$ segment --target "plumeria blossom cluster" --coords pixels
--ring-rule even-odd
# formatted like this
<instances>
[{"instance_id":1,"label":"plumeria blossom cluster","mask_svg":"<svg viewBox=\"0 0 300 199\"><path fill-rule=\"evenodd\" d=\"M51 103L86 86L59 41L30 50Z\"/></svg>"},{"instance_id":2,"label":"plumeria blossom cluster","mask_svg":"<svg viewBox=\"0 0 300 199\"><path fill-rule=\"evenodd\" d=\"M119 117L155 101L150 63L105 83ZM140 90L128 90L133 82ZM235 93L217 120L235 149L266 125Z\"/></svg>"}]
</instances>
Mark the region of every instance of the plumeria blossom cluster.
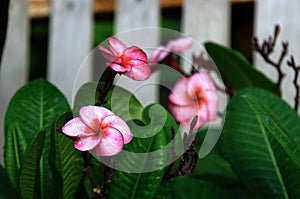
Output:
<instances>
[{"instance_id":1,"label":"plumeria blossom cluster","mask_svg":"<svg viewBox=\"0 0 300 199\"><path fill-rule=\"evenodd\" d=\"M176 121L183 125L185 128L189 128L192 121L196 115L198 119L194 128L197 129L201 128L205 123L216 120L217 114L217 95L216 88L208 72L203 72L201 73L196 73L188 77L183 78L178 81L175 85L172 92L169 97L169 109L171 113L174 117Z\"/></svg>"},{"instance_id":2,"label":"plumeria blossom cluster","mask_svg":"<svg viewBox=\"0 0 300 199\"><path fill-rule=\"evenodd\" d=\"M119 74L123 74L134 80L138 80L140 81L145 80L149 78L151 74L150 69L148 65L147 56L143 50L138 47L134 46L128 47L122 42L116 38L109 37L108 40L109 47L111 51L107 50L104 46L99 46L99 49L103 56L110 61L106 64Z\"/></svg>"},{"instance_id":3,"label":"plumeria blossom cluster","mask_svg":"<svg viewBox=\"0 0 300 199\"><path fill-rule=\"evenodd\" d=\"M94 154L98 156L111 156L119 153L122 149L124 144L129 143L132 139L132 134L127 124L119 117L109 110L105 108L96 106L85 106L80 109L79 113L80 117L76 117L65 124L62 130L65 134L76 139L74 144L75 148L81 151L90 151Z\"/></svg>"},{"instance_id":4,"label":"plumeria blossom cluster","mask_svg":"<svg viewBox=\"0 0 300 199\"><path fill-rule=\"evenodd\" d=\"M177 122L187 129L191 126L191 123L194 119L193 130L199 129L206 123L216 119L217 111L217 96L215 87L212 79L208 72L195 72L191 74L185 74L183 72L173 56L190 48L193 40L189 37L182 37L168 42L166 46L161 46L156 49L149 60L145 52L140 48L136 46L127 47L123 42L116 38L110 37L108 40L109 50L102 46L98 48L102 55L108 60L107 66L115 72L115 74L124 75L134 80L140 81L148 79L151 74L151 64L159 64L166 61L174 68L184 75L175 85L169 97L169 110ZM85 106L80 109L79 116L66 123L62 129L63 133L75 139L74 147L81 151L89 151L97 156L112 156L121 152L124 145L129 143L132 139L132 134L128 126L124 120L106 108L101 107L101 102L96 106Z\"/></svg>"},{"instance_id":5,"label":"plumeria blossom cluster","mask_svg":"<svg viewBox=\"0 0 300 199\"><path fill-rule=\"evenodd\" d=\"M200 129L203 125L207 123L215 120L217 116L217 106L218 102L217 91L212 79L209 73L205 72L196 72L192 74L187 74L183 72L180 67L176 60L172 55L176 55L181 52L188 50L192 45L192 38L187 36L172 40L171 40L164 46L159 46L150 59L150 63L161 63L165 61L172 67L180 72L185 77L177 81L169 97L169 110L177 122L187 129L189 128L192 121L196 115L198 119L194 126L194 130Z\"/></svg>"}]
</instances>

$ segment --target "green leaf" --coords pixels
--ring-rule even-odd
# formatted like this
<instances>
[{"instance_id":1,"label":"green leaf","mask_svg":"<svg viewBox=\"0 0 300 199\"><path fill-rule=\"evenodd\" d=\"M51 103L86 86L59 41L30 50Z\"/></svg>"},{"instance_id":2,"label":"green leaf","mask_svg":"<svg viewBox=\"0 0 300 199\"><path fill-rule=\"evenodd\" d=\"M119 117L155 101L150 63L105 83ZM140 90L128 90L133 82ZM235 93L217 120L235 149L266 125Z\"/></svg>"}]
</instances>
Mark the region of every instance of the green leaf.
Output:
<instances>
[{"instance_id":1,"label":"green leaf","mask_svg":"<svg viewBox=\"0 0 300 199\"><path fill-rule=\"evenodd\" d=\"M47 81L43 79L37 79L28 83L17 91L10 102L5 117L5 134L6 146L11 145L8 142L14 131L9 130L12 125L18 125L26 143L30 143L40 129L45 129L46 134L45 137L45 144L43 149L43 153L40 166L42 174L41 176L42 192L41 198L51 197L49 193L52 191L52 177L51 170L49 165L48 156L50 148L50 132L52 124L59 115L64 112L70 110L67 100L65 98L57 88ZM11 170L16 169L15 167L13 168L8 168L8 174L13 184L15 185L15 177L11 175ZM4 153L10 153L13 151L6 149ZM9 164L10 159L6 159L4 163ZM10 154L5 154L5 157L13 156ZM24 139L20 135L20 139Z\"/></svg>"},{"instance_id":2,"label":"green leaf","mask_svg":"<svg viewBox=\"0 0 300 199\"><path fill-rule=\"evenodd\" d=\"M50 132L51 126L57 117L62 113L66 111L70 110L68 103L65 98L60 92L59 90L46 80L42 79L37 79L31 82L30 82L18 90L15 94L11 100L6 113L5 120L5 131L6 133L10 125L14 123L18 123L21 128L22 132L26 139L28 144L40 129L44 129L48 132Z\"/></svg>"},{"instance_id":3,"label":"green leaf","mask_svg":"<svg viewBox=\"0 0 300 199\"><path fill-rule=\"evenodd\" d=\"M300 130L300 119L294 110L277 96L267 91L258 89L247 89L238 93L230 102L228 106L222 137L224 151L233 168L247 186L260 197L269 198L300 198Z\"/></svg>"},{"instance_id":4,"label":"green leaf","mask_svg":"<svg viewBox=\"0 0 300 199\"><path fill-rule=\"evenodd\" d=\"M54 176L54 191L57 197L68 199L70 198L74 198L78 191L82 181L84 174L84 165L83 160L82 153L74 148L74 141L60 132L57 132L56 129L62 128L63 125L72 118L72 112L66 112L60 116L57 120L54 128L52 132L51 147L51 160L54 161L52 164L54 166L53 170Z\"/></svg>"},{"instance_id":5,"label":"green leaf","mask_svg":"<svg viewBox=\"0 0 300 199\"><path fill-rule=\"evenodd\" d=\"M0 195L0 199L5 199L9 198L12 199L16 199L18 198L16 190L13 187L7 174L5 169L4 169L2 165L0 165Z\"/></svg>"},{"instance_id":6,"label":"green leaf","mask_svg":"<svg viewBox=\"0 0 300 199\"><path fill-rule=\"evenodd\" d=\"M136 120L141 120L141 116L143 109L141 104L134 95L125 89L117 86L113 86L109 91L105 99L108 102L102 106L113 111L117 115L126 121L133 120L138 119ZM75 115L78 115L79 110L82 106L89 105L95 105L96 101L99 97L97 90L98 85L103 88L103 83L98 84L97 82L90 82L83 85L79 90L77 94L75 99L73 111Z\"/></svg>"},{"instance_id":7,"label":"green leaf","mask_svg":"<svg viewBox=\"0 0 300 199\"><path fill-rule=\"evenodd\" d=\"M22 166L20 170L20 190L21 194L24 199L30 199L37 198L35 199L41 198L41 194L40 169L40 161L42 154L42 150L44 142L45 136L45 132L46 131L42 130L36 136L28 147L25 153L23 163L22 161Z\"/></svg>"},{"instance_id":8,"label":"green leaf","mask_svg":"<svg viewBox=\"0 0 300 199\"><path fill-rule=\"evenodd\" d=\"M15 190L19 190L19 169L20 169L24 153L26 149L27 144L23 134L21 130L21 128L18 123L12 123L8 128L7 135L5 140L4 155L5 163L7 172L11 182Z\"/></svg>"},{"instance_id":9,"label":"green leaf","mask_svg":"<svg viewBox=\"0 0 300 199\"><path fill-rule=\"evenodd\" d=\"M145 108L143 115L149 117L145 119L145 123L140 121L129 122L129 126L135 137L133 139L130 143L124 146L124 150L116 157L117 162L115 163L124 171L117 171L110 187L110 193L109 198L114 199L119 198L126 199L145 198L149 199L153 198L160 187L161 181L165 171L164 166L165 168L166 151L163 150L167 143L168 134L172 134L168 126L176 122L171 118L172 121L168 121L167 111L160 106L155 104ZM146 128L156 123L158 118L166 119L159 130L157 127L151 126L154 128ZM125 172L127 168L129 172ZM158 114L161 116L157 118ZM149 120L150 117L153 120Z\"/></svg>"},{"instance_id":10,"label":"green leaf","mask_svg":"<svg viewBox=\"0 0 300 199\"><path fill-rule=\"evenodd\" d=\"M174 190L176 196L181 199L192 199L207 198L211 199L228 198L228 199L237 198L237 192L218 186L213 183L205 181L200 179L192 178L188 176L183 176L185 177L178 177L175 179L175 183Z\"/></svg>"},{"instance_id":11,"label":"green leaf","mask_svg":"<svg viewBox=\"0 0 300 199\"><path fill-rule=\"evenodd\" d=\"M206 50L211 58L218 68L223 76L224 80L228 82L235 90L240 90L249 87L254 87L263 88L275 92L276 90L276 85L260 72L255 69L254 68L241 53L230 48L211 42L206 42L205 45Z\"/></svg>"},{"instance_id":12,"label":"green leaf","mask_svg":"<svg viewBox=\"0 0 300 199\"><path fill-rule=\"evenodd\" d=\"M239 179L233 171L229 163L222 154L220 142L217 142L213 149L204 157L198 159L197 167L191 175L192 177L197 178L213 183L223 186L230 187L235 186L240 183ZM195 150L200 152L200 146L204 145L204 140L209 136L213 139L215 139L218 137L221 130L216 128L208 129L201 129L197 134L197 141L195 145ZM209 133L210 135L206 135Z\"/></svg>"}]
</instances>

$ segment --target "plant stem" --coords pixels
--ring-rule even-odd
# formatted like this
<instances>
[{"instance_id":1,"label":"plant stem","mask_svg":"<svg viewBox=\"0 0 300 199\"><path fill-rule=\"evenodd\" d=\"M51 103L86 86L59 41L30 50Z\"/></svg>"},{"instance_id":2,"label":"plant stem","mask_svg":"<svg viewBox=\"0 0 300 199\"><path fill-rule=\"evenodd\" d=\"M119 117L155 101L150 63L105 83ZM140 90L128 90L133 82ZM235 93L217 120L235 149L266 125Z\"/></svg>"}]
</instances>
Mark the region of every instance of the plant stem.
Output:
<instances>
[{"instance_id":1,"label":"plant stem","mask_svg":"<svg viewBox=\"0 0 300 199\"><path fill-rule=\"evenodd\" d=\"M290 61L287 62L287 63L294 71L294 76L293 83L296 91L295 100L294 109L297 113L298 110L300 97L300 86L297 81L298 79L299 74L300 70L300 66L296 66L296 64L294 60L294 58L292 55Z\"/></svg>"},{"instance_id":2,"label":"plant stem","mask_svg":"<svg viewBox=\"0 0 300 199\"><path fill-rule=\"evenodd\" d=\"M261 45L260 45L257 37L254 37L253 42L253 46L256 51L261 55L263 59L277 70L278 74L278 78L276 86L276 94L280 96L280 89L282 81L285 75L281 67L282 62L285 56L287 55L288 51L288 43L286 42L282 42L282 51L280 56L277 62L276 62L270 58L270 56L273 52L275 47L278 35L279 35L280 29L279 25L276 25L274 31L273 37L269 37L266 41L265 39Z\"/></svg>"},{"instance_id":3,"label":"plant stem","mask_svg":"<svg viewBox=\"0 0 300 199\"><path fill-rule=\"evenodd\" d=\"M85 151L83 152L82 152L84 163L84 171L86 172L89 179L91 183L93 188L97 188L98 187L97 183L92 174L91 168L89 162L88 158L88 154L86 153L89 153Z\"/></svg>"}]
</instances>

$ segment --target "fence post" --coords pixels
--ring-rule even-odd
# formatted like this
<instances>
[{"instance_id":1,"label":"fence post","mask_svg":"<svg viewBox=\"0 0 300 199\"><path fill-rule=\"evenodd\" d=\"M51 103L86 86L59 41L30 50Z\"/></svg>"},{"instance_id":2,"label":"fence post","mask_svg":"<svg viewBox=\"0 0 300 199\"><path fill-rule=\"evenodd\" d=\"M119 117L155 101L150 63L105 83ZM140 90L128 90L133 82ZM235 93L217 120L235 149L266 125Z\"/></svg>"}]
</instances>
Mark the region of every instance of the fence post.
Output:
<instances>
[{"instance_id":1,"label":"fence post","mask_svg":"<svg viewBox=\"0 0 300 199\"><path fill-rule=\"evenodd\" d=\"M198 42L202 42L206 40L212 40L224 44L229 44L230 38L230 6L230 2L227 0L183 0L183 17L182 15L183 22L183 27L182 25L183 32L188 34L198 41Z\"/></svg>"},{"instance_id":2,"label":"fence post","mask_svg":"<svg viewBox=\"0 0 300 199\"><path fill-rule=\"evenodd\" d=\"M116 6L115 13L116 33L122 33L116 36L121 39L128 45L136 45L144 49L153 50L154 47L157 47L159 40L159 30L155 29L159 26L160 13L159 12L159 0L116 0ZM147 86L141 88L136 91L141 82L132 81L125 77L121 79L117 82L119 85L123 85L128 90L134 91L134 93L142 103L144 106L150 103L157 102L158 98L158 87L156 83L159 81L159 74L155 73L147 80L143 84ZM146 27L156 27L153 29L147 29L147 31L140 29L132 32L133 29L142 28ZM130 34L127 34L122 31L131 31Z\"/></svg>"},{"instance_id":3,"label":"fence post","mask_svg":"<svg viewBox=\"0 0 300 199\"><path fill-rule=\"evenodd\" d=\"M282 48L281 42L289 41L289 55L284 59L282 64L284 72L286 73L281 89L283 98L293 107L294 105L295 89L292 84L294 72L288 67L286 63L290 59L290 55L294 56L296 64L300 66L300 51L299 42L300 28L297 24L299 23L300 19L300 15L299 11L300 7L300 1L296 0L289 0L288 3L284 0L256 0L255 5L255 34L260 40L261 43L263 39L266 39L273 34L275 24L280 24L281 30L274 53L275 54L271 56L276 60L279 58ZM256 67L264 72L268 76L275 81L277 81L277 75L276 70L264 62L262 58L259 55L255 54L254 58ZM300 110L297 111L300 113Z\"/></svg>"},{"instance_id":4,"label":"fence post","mask_svg":"<svg viewBox=\"0 0 300 199\"><path fill-rule=\"evenodd\" d=\"M192 36L201 46L204 42L209 40L220 43L224 45L230 45L230 16L231 18L230 9L230 2L227 0L184 0L183 8L182 25L183 32L188 35ZM184 56L188 61L190 63L192 63L192 53L194 53L198 56L201 50L205 50L198 47L200 46L193 46L191 51L185 53ZM222 112L225 110L227 104L226 103L227 99L225 95L219 92L219 111ZM215 82L222 88L222 83L219 78L214 78ZM190 70L190 64L185 62L184 66L186 70ZM217 123L221 124L221 119Z\"/></svg>"},{"instance_id":5,"label":"fence post","mask_svg":"<svg viewBox=\"0 0 300 199\"><path fill-rule=\"evenodd\" d=\"M7 35L2 57L0 79L0 129L0 163L3 164L3 156L4 134L4 117L9 101L16 90L20 88L27 80L27 64L29 37L28 31L29 29L28 1L20 0L11 0L9 7L9 17Z\"/></svg>"},{"instance_id":6,"label":"fence post","mask_svg":"<svg viewBox=\"0 0 300 199\"><path fill-rule=\"evenodd\" d=\"M90 52L92 34L92 0L70 0L66 1L56 0L52 0L52 10L50 28L49 52L48 79L57 86L66 96L70 103L73 98L73 89L78 89L73 85L91 80L91 67L85 67L76 77L81 65Z\"/></svg>"}]
</instances>

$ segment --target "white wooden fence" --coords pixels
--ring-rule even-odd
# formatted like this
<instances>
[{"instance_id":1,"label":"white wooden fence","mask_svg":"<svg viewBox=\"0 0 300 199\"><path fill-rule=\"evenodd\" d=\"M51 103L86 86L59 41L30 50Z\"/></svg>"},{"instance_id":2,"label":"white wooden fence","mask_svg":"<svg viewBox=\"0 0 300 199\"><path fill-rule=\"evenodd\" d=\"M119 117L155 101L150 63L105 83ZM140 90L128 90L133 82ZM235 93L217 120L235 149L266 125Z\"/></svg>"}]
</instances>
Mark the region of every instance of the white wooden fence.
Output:
<instances>
[{"instance_id":1,"label":"white wooden fence","mask_svg":"<svg viewBox=\"0 0 300 199\"><path fill-rule=\"evenodd\" d=\"M50 29L48 71L48 79L60 88L71 102L72 90L76 73L78 68L88 54L91 47L92 29L93 22L92 15L92 0L70 0L66 1L56 0L52 0L52 7ZM1 65L0 92L0 163L3 164L2 148L4 144L3 125L4 114L10 99L14 92L27 81L27 64L28 50L30 47L28 34L30 29L29 22L27 1L21 0L11 0L10 4L9 23L7 38ZM182 4L182 32L191 36L200 42L209 39L228 45L230 40L230 4L229 0L183 0ZM291 43L290 52L295 55L296 62L300 64L300 50L297 40L300 34L300 27L298 23L300 20L300 4L299 0L255 0L255 34L262 38L267 37L272 31L275 23L279 23L283 31L278 40L287 40ZM116 0L115 16L116 32L138 28L159 26L160 16L159 0ZM138 37L142 42L154 45L159 44L159 33L155 34L139 35ZM139 95L147 99L156 100L156 96L157 88L153 87ZM294 96L293 88L289 88L283 92L285 98L291 103ZM91 69L84 72L80 78L84 81L90 79L93 71ZM258 66L262 66L262 60L258 57L255 62ZM261 69L271 73L269 67ZM155 77L150 81L155 81L159 77ZM137 35L132 35L132 37L137 37Z\"/></svg>"}]
</instances>

